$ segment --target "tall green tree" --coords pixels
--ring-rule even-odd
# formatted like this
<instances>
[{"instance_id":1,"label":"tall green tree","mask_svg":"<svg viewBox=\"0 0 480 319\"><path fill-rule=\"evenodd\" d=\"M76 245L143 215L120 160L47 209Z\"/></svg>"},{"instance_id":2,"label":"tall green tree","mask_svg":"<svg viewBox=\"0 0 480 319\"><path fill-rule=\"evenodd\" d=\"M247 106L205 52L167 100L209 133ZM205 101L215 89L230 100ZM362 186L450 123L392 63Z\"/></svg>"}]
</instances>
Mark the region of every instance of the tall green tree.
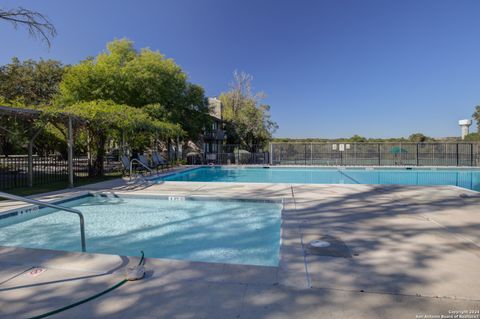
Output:
<instances>
[{"instance_id":1,"label":"tall green tree","mask_svg":"<svg viewBox=\"0 0 480 319\"><path fill-rule=\"evenodd\" d=\"M473 114L472 115L472 116L477 123L477 130L480 134L480 105L477 105L475 108L475 110Z\"/></svg>"},{"instance_id":2,"label":"tall green tree","mask_svg":"<svg viewBox=\"0 0 480 319\"><path fill-rule=\"evenodd\" d=\"M229 144L240 144L252 151L254 151L255 146L264 146L272 137L273 132L279 127L270 117L270 106L261 102L265 96L262 92L253 93L252 88L252 76L244 72L240 72L234 71L234 79L229 91L222 93L219 98L223 105L223 117L226 122L227 136Z\"/></svg>"},{"instance_id":3,"label":"tall green tree","mask_svg":"<svg viewBox=\"0 0 480 319\"><path fill-rule=\"evenodd\" d=\"M54 97L59 92L59 84L62 78L64 71L64 67L61 62L53 60L26 60L22 62L18 58L13 58L10 64L0 66L0 105L23 106L30 106L51 105ZM0 133L0 153L7 156L13 154L21 154L26 152L27 138L28 132L33 124L28 121L8 115L0 115ZM35 152L45 154L56 150L64 153L66 149L66 141L56 134L55 129L52 130L52 125L47 125L37 138Z\"/></svg>"},{"instance_id":4,"label":"tall green tree","mask_svg":"<svg viewBox=\"0 0 480 319\"><path fill-rule=\"evenodd\" d=\"M465 136L464 141L475 142L480 142L480 133L476 132L475 133L471 133Z\"/></svg>"},{"instance_id":5,"label":"tall green tree","mask_svg":"<svg viewBox=\"0 0 480 319\"><path fill-rule=\"evenodd\" d=\"M474 112L472 115L473 119L476 121L477 125L477 132L475 133L471 133L465 136L465 141L480 141L480 105L477 105L475 108Z\"/></svg>"},{"instance_id":6,"label":"tall green tree","mask_svg":"<svg viewBox=\"0 0 480 319\"><path fill-rule=\"evenodd\" d=\"M69 105L74 103L101 100L110 100L116 103L141 108L151 105L157 105L156 109L149 109L150 115L159 120L180 124L190 138L197 138L201 132L204 124L208 119L208 108L203 88L189 82L186 73L171 59L167 58L159 52L148 49L136 50L131 40L121 39L107 43L107 50L96 57L87 59L68 69L60 85L59 104Z\"/></svg>"},{"instance_id":7,"label":"tall green tree","mask_svg":"<svg viewBox=\"0 0 480 319\"><path fill-rule=\"evenodd\" d=\"M408 140L412 142L421 143L430 141L434 141L434 139L425 135L421 133L413 133L415 134L411 134L408 138Z\"/></svg>"},{"instance_id":8,"label":"tall green tree","mask_svg":"<svg viewBox=\"0 0 480 319\"><path fill-rule=\"evenodd\" d=\"M54 60L41 60L37 61L31 60L27 60L22 62L17 58L13 58L10 64L0 66L0 97L2 97L4 103L22 105L47 105L51 104L54 97L59 91L59 84L64 73L64 67L61 62Z\"/></svg>"},{"instance_id":9,"label":"tall green tree","mask_svg":"<svg viewBox=\"0 0 480 319\"><path fill-rule=\"evenodd\" d=\"M348 139L348 141L355 143L360 143L367 142L367 138L360 136L356 134L355 135Z\"/></svg>"}]
</instances>

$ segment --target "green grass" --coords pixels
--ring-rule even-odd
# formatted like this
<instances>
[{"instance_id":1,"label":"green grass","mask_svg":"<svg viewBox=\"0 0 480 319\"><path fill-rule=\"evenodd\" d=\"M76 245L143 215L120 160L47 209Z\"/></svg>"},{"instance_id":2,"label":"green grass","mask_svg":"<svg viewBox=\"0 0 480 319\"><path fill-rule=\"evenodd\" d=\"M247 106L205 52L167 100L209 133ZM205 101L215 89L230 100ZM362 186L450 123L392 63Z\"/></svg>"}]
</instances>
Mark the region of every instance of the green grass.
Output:
<instances>
[{"instance_id":1,"label":"green grass","mask_svg":"<svg viewBox=\"0 0 480 319\"><path fill-rule=\"evenodd\" d=\"M32 187L24 187L8 189L7 188L6 192L20 196L28 196L43 193L60 190L68 188L68 181L61 181L57 182L53 182L46 184L39 185L35 185ZM76 187L118 178L122 177L121 173L114 173L106 176L98 177L76 177L74 180L74 186Z\"/></svg>"}]
</instances>

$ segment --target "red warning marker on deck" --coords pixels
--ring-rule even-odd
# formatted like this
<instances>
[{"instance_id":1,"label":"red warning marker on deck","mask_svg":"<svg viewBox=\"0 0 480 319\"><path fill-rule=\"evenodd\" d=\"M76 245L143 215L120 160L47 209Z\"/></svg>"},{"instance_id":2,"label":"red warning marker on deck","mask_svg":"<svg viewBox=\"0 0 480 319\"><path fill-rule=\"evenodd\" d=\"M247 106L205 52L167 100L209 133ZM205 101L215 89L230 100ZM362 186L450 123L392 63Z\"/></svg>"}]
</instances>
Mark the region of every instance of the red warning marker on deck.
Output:
<instances>
[{"instance_id":1,"label":"red warning marker on deck","mask_svg":"<svg viewBox=\"0 0 480 319\"><path fill-rule=\"evenodd\" d=\"M32 277L35 277L46 271L46 269L44 268L34 268L27 272L28 275Z\"/></svg>"}]
</instances>

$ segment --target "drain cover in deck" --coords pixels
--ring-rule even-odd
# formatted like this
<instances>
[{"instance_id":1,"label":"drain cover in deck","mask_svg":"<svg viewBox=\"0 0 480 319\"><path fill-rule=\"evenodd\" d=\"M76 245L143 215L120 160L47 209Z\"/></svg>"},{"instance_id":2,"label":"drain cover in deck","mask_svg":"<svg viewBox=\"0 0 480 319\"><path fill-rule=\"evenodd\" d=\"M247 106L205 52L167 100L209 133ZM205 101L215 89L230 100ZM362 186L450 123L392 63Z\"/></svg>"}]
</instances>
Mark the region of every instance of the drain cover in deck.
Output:
<instances>
[{"instance_id":1,"label":"drain cover in deck","mask_svg":"<svg viewBox=\"0 0 480 319\"><path fill-rule=\"evenodd\" d=\"M333 236L328 235L324 236L321 236L317 238L306 241L305 248L308 255L326 256L335 257L352 258L351 252L344 242L340 238Z\"/></svg>"}]
</instances>

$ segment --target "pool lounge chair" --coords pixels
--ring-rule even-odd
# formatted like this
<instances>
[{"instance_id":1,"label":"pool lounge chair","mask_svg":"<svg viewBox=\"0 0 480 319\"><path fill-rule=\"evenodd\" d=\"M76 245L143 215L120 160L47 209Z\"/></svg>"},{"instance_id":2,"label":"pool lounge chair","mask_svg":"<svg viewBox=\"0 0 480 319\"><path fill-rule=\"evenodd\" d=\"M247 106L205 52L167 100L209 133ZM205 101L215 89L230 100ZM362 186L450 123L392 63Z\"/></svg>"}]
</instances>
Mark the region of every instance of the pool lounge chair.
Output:
<instances>
[{"instance_id":1,"label":"pool lounge chair","mask_svg":"<svg viewBox=\"0 0 480 319\"><path fill-rule=\"evenodd\" d=\"M138 154L137 157L138 161L143 165L147 167L152 170L156 168L158 172L158 166L154 165L150 165L150 164L147 158L144 154Z\"/></svg>"},{"instance_id":2,"label":"pool lounge chair","mask_svg":"<svg viewBox=\"0 0 480 319\"><path fill-rule=\"evenodd\" d=\"M127 155L123 155L120 157L123 168L123 172L125 176L126 175L130 173L130 167L132 167L132 171L137 172L137 173L147 171L147 169L141 165L134 161L132 162Z\"/></svg>"},{"instance_id":3,"label":"pool lounge chair","mask_svg":"<svg viewBox=\"0 0 480 319\"><path fill-rule=\"evenodd\" d=\"M165 167L167 170L169 167L169 163L157 152L153 152L152 155L152 160L153 164L157 166L162 168L162 171Z\"/></svg>"}]
</instances>

